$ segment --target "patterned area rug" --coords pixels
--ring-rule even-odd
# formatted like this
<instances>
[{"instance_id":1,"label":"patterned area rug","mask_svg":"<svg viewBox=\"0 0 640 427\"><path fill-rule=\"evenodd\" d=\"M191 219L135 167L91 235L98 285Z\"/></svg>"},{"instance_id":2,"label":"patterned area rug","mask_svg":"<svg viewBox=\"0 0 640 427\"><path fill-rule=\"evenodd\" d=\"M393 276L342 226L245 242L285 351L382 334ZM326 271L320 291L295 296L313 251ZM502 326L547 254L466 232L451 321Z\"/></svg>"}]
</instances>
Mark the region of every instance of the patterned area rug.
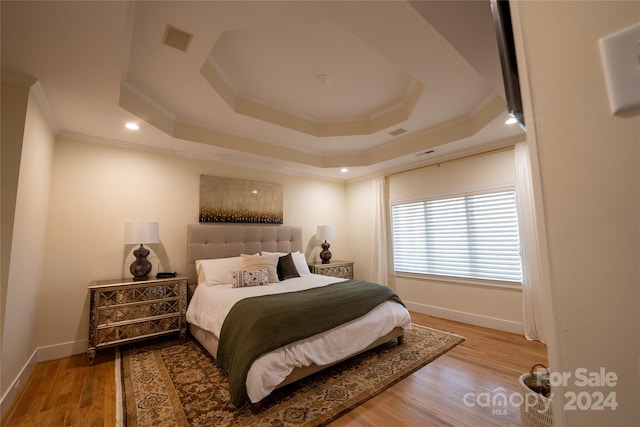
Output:
<instances>
[{"instance_id":1,"label":"patterned area rug","mask_svg":"<svg viewBox=\"0 0 640 427\"><path fill-rule=\"evenodd\" d=\"M228 402L228 384L226 374L215 366L215 361L194 339L181 343L176 340L159 340L122 347L121 358L124 404L127 426L316 426L324 425L379 393L464 341L465 338L413 324L413 330L406 331L404 343L400 345L393 341L275 391L262 401L262 409L255 414L248 404L238 410Z\"/></svg>"}]
</instances>

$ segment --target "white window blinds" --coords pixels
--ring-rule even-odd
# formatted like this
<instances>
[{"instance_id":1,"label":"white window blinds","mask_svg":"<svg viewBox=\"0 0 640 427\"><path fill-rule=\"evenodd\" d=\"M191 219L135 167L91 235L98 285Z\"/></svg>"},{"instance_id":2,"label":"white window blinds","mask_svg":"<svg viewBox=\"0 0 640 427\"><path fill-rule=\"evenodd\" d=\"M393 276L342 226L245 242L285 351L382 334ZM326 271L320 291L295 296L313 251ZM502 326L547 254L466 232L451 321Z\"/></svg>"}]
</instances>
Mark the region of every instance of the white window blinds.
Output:
<instances>
[{"instance_id":1,"label":"white window blinds","mask_svg":"<svg viewBox=\"0 0 640 427\"><path fill-rule=\"evenodd\" d=\"M397 204L392 204L392 231L393 263L395 272L451 276L514 282L521 282L521 265L518 227L515 197L515 191L511 190L482 194L478 194L452 198Z\"/></svg>"}]
</instances>

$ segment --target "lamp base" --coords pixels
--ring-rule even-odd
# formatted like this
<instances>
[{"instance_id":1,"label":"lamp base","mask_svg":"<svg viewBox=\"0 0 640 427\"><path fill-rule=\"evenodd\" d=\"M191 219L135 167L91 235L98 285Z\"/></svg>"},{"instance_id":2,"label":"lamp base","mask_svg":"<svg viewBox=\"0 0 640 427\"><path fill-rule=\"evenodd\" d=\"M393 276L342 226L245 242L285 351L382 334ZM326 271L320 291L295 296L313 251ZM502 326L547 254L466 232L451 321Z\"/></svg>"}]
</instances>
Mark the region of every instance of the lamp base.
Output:
<instances>
[{"instance_id":1,"label":"lamp base","mask_svg":"<svg viewBox=\"0 0 640 427\"><path fill-rule=\"evenodd\" d=\"M130 273L134 276L133 280L147 280L152 267L151 263L146 258L150 252L140 244L140 247L133 252L136 259L130 266Z\"/></svg>"},{"instance_id":2,"label":"lamp base","mask_svg":"<svg viewBox=\"0 0 640 427\"><path fill-rule=\"evenodd\" d=\"M332 256L331 252L329 250L330 245L326 240L320 245L323 249L320 253L320 257L322 261L322 264L326 264L330 263L330 260Z\"/></svg>"}]
</instances>

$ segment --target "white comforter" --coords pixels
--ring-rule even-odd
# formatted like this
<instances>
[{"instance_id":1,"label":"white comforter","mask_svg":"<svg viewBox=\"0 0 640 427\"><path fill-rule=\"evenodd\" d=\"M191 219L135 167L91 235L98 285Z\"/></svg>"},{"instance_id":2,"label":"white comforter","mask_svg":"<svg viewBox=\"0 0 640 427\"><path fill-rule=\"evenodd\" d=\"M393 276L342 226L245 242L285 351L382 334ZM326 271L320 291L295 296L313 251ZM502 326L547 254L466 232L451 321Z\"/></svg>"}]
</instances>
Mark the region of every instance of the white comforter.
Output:
<instances>
[{"instance_id":1,"label":"white comforter","mask_svg":"<svg viewBox=\"0 0 640 427\"><path fill-rule=\"evenodd\" d=\"M249 371L246 382L248 395L251 402L258 402L271 393L295 368L315 364L321 366L341 360L364 349L380 337L391 331L395 327L410 328L411 323L408 311L399 303L388 301L380 305L366 315L321 334L290 344L263 355L255 361ZM219 337L224 319L236 302L247 297L295 291L322 286L344 280L310 273L298 278L294 278L266 286L233 288L229 285L208 286L202 285L197 287L187 309L187 321L214 334Z\"/></svg>"}]
</instances>

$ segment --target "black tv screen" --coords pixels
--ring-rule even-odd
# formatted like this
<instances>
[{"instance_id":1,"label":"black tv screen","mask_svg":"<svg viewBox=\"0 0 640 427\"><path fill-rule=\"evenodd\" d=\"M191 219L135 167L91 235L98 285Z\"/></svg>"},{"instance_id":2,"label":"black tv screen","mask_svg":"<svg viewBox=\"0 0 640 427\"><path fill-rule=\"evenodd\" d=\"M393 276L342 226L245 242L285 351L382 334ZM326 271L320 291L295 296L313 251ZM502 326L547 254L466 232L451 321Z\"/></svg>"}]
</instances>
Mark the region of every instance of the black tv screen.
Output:
<instances>
[{"instance_id":1,"label":"black tv screen","mask_svg":"<svg viewBox=\"0 0 640 427\"><path fill-rule=\"evenodd\" d=\"M491 0L491 10L493 18L494 27L496 34L501 65L508 113L517 120L519 125L526 131L523 109L521 93L517 63L510 8L508 0Z\"/></svg>"}]
</instances>

